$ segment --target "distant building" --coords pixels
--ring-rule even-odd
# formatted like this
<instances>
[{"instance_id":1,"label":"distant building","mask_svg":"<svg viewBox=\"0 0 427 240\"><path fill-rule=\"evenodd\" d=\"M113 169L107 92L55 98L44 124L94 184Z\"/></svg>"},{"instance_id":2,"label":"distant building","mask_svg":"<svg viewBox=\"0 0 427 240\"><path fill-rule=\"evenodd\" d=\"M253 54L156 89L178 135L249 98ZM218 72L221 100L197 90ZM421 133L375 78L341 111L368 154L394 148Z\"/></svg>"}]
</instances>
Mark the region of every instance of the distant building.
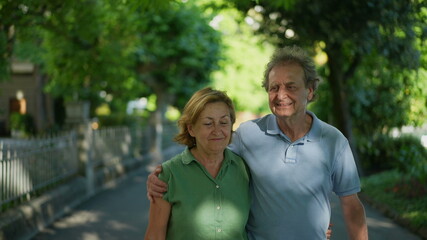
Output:
<instances>
[{"instance_id":1,"label":"distant building","mask_svg":"<svg viewBox=\"0 0 427 240\"><path fill-rule=\"evenodd\" d=\"M10 136L10 115L15 112L23 114L28 114L34 119L34 127L37 132L43 131L54 124L54 115L53 100L49 95L44 93L43 90L48 80L42 75L34 64L27 62L19 62L15 61L12 66L11 76L9 80L0 82L0 136Z\"/></svg>"}]
</instances>

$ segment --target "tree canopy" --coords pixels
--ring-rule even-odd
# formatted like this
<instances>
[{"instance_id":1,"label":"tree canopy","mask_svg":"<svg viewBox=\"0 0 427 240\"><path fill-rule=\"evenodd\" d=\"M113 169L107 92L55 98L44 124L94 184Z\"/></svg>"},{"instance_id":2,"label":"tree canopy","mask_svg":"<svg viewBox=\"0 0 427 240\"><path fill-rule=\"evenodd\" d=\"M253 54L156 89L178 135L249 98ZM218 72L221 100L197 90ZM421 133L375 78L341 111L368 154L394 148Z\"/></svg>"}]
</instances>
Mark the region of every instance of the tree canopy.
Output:
<instances>
[{"instance_id":1,"label":"tree canopy","mask_svg":"<svg viewBox=\"0 0 427 240\"><path fill-rule=\"evenodd\" d=\"M177 96L172 103L182 107L183 103L195 89L199 88L201 84L191 84L196 82L205 84L219 57L219 38L208 25L209 19L203 18L200 13L196 13L195 6L190 10L190 5L168 0L156 1L124 1L120 2L105 0L53 1L49 0L35 1L28 0L18 4L16 1L0 1L0 12L2 17L0 41L8 43L1 46L2 56L2 80L7 78L12 56L29 60L39 65L49 80L48 91L54 95L63 97L69 100L76 99L99 101L100 92L123 102L141 95L148 95L154 88L146 78L137 79L143 75L168 79L160 89ZM138 69L149 68L154 71L138 75ZM166 62L163 67L170 71L157 70L162 60ZM186 82L185 88L180 87ZM160 24L163 28L157 28Z\"/></svg>"},{"instance_id":2,"label":"tree canopy","mask_svg":"<svg viewBox=\"0 0 427 240\"><path fill-rule=\"evenodd\" d=\"M221 51L221 40L219 35L209 24L209 19L195 6L188 3L175 3L166 8L159 10L151 10L145 11L141 14L140 19L144 19L146 25L151 27L139 31L138 36L138 44L136 49L138 72L140 78L157 95L162 93L171 99L167 102L181 109L195 90L207 85L211 78L211 72L217 69Z\"/></svg>"},{"instance_id":3,"label":"tree canopy","mask_svg":"<svg viewBox=\"0 0 427 240\"><path fill-rule=\"evenodd\" d=\"M194 5L187 3L173 3L167 8L155 10L148 10L141 13L140 19L144 19L146 25L151 27L141 29L138 34L138 43L136 47L136 62L139 78L155 95L157 108L152 117L152 122L155 126L156 133L154 137L156 143L152 151L155 161L160 161L162 126L168 106L172 105L182 109L187 101L196 90L209 84L212 71L218 68L218 62L220 58L221 43L219 34L209 25L209 19Z\"/></svg>"},{"instance_id":4,"label":"tree canopy","mask_svg":"<svg viewBox=\"0 0 427 240\"><path fill-rule=\"evenodd\" d=\"M16 41L21 38L20 34L28 29L38 28L59 33L66 33L62 38L72 37L75 44L90 45L96 36L104 27L101 21L106 20L110 17L105 15L106 6L110 6L110 14L126 6L130 12L140 9L145 9L149 8L153 9L162 8L174 0L168 0L150 1L146 0L140 1L133 0L117 2L118 1L100 0L95 1L83 0L66 0L62 1L50 0L24 0L20 1L0 0L0 81L8 78L10 73L10 65L14 52ZM69 24L66 26L60 26L60 24ZM127 18L121 18L123 21ZM74 27L70 26L75 23Z\"/></svg>"},{"instance_id":5,"label":"tree canopy","mask_svg":"<svg viewBox=\"0 0 427 240\"><path fill-rule=\"evenodd\" d=\"M319 64L324 78L328 83L321 88L330 91L329 98L322 103L329 103L329 107L316 105L323 110L319 114L328 115L323 118L339 128L349 140L357 161L357 154L355 140L353 134L354 126L372 126L374 121L379 127L368 129L372 131L388 131L394 127L400 127L409 122L408 117L414 109L409 107L422 91L425 95L425 88L411 89L415 87L421 87L417 82L426 80L418 78L424 74L415 74L419 68L427 68L420 56L426 44L427 28L427 9L425 1L417 0L408 2L394 1L321 0L277 1L251 1L233 0L237 8L246 14L253 22L252 26L270 42L278 46L296 44L307 49L314 56L324 54L324 62ZM427 106L424 100L417 112L425 114ZM382 113L369 115L365 109L376 109ZM366 127L357 130L367 131Z\"/></svg>"},{"instance_id":6,"label":"tree canopy","mask_svg":"<svg viewBox=\"0 0 427 240\"><path fill-rule=\"evenodd\" d=\"M344 133L347 137L351 137L352 123L352 114L350 106L357 98L353 83L357 80L368 83L370 81L394 81L402 83L402 79L406 79L406 87L415 86L414 82L421 81L418 74L406 74L405 78L396 76L403 76L406 72L424 67L420 52L425 45L426 27L426 6L424 1L403 2L399 1L366 1L362 2L354 0L344 1L329 0L323 1L257 1L259 2L234 0L236 7L253 19L257 32L263 34L269 41L274 43L278 46L297 44L305 48L314 55L324 52L327 57L322 73L329 84L331 91L331 101L333 108L333 121ZM389 127L400 126L403 122L396 121ZM404 114L408 114L409 110L403 110ZM398 83L390 84L397 88ZM410 94L406 91L407 97L411 98ZM403 104L401 108L406 108L407 105ZM363 71L365 74L357 74Z\"/></svg>"},{"instance_id":7,"label":"tree canopy","mask_svg":"<svg viewBox=\"0 0 427 240\"><path fill-rule=\"evenodd\" d=\"M256 75L263 70L266 59L257 56L258 52L271 52L267 45L252 37L246 22L266 39L277 46L296 44L303 46L318 59L324 59L319 64L319 69L326 80L321 88L320 101L313 104L311 108L323 108L318 113L338 127L350 138L354 129L361 132L384 131L406 124L421 124L426 115L425 88L426 49L425 44L427 11L425 1L413 1L409 3L394 1L307 1L251 1L233 0L236 6L246 17L236 17L232 20L226 20L230 16L238 16L229 6L227 1L198 1L197 4L211 5L215 8L227 8L229 12L223 15L210 11L214 19L208 19L190 8L192 4L168 0L157 1L65 0L60 2L52 0L33 0L17 1L0 0L0 52L0 75L3 80L7 77L11 56L29 58L39 65L50 80L48 91L71 99L75 97L100 101L100 92L123 102L142 94L147 95L156 88L164 90L169 94L171 104L181 108L194 89L207 84L212 70L217 69L219 47L216 43L219 38L208 25L223 17L221 29L223 42L227 47L219 66L222 70L215 73L215 86L226 89L233 98L239 110L265 111L264 102L251 103L251 99L264 93L257 90L261 75ZM365 122L378 122L374 130L366 126ZM396 110L402 114L393 114Z\"/></svg>"},{"instance_id":8,"label":"tree canopy","mask_svg":"<svg viewBox=\"0 0 427 240\"><path fill-rule=\"evenodd\" d=\"M249 112L255 114L260 114L269 112L266 92L261 85L264 67L273 51L273 46L263 40L258 36L254 36L253 31L249 25L244 20L245 16L234 8L228 6L221 9L216 15L213 21L213 24L217 30L221 32L224 46L224 57L220 62L220 69L214 73L213 80L213 86L216 88L226 90L229 96L232 98L237 111Z\"/></svg>"}]
</instances>

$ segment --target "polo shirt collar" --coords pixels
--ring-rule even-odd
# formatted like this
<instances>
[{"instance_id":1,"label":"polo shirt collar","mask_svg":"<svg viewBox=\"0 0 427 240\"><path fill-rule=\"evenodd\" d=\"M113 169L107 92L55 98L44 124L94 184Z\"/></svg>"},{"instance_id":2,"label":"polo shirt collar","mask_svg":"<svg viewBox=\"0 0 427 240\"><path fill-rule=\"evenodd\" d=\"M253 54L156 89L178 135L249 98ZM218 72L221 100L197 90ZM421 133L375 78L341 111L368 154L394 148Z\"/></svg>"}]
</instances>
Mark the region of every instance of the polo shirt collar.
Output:
<instances>
[{"instance_id":1,"label":"polo shirt collar","mask_svg":"<svg viewBox=\"0 0 427 240\"><path fill-rule=\"evenodd\" d=\"M186 147L184 151L181 154L181 160L183 164L188 164L192 162L192 161L196 161L196 160L192 154L191 153L188 147Z\"/></svg>"},{"instance_id":2,"label":"polo shirt collar","mask_svg":"<svg viewBox=\"0 0 427 240\"><path fill-rule=\"evenodd\" d=\"M183 164L187 165L194 161L194 162L198 162L194 157L188 147L186 147L184 151L181 154L181 160ZM224 165L236 160L234 158L230 156L231 152L227 147L225 150L225 151L223 163Z\"/></svg>"},{"instance_id":3,"label":"polo shirt collar","mask_svg":"<svg viewBox=\"0 0 427 240\"><path fill-rule=\"evenodd\" d=\"M316 142L320 140L321 136L321 123L320 121L315 114L309 111L306 112L313 118L313 120L312 125L308 133L304 136L305 141L312 142ZM278 125L276 118L274 114L270 114L268 115L266 133L272 135L280 135L281 131Z\"/></svg>"},{"instance_id":4,"label":"polo shirt collar","mask_svg":"<svg viewBox=\"0 0 427 240\"><path fill-rule=\"evenodd\" d=\"M267 128L266 132L271 135L279 135L281 131L279 128L276 118L277 117L273 114L269 114L267 117Z\"/></svg>"},{"instance_id":5,"label":"polo shirt collar","mask_svg":"<svg viewBox=\"0 0 427 240\"><path fill-rule=\"evenodd\" d=\"M321 122L313 112L307 111L308 114L312 116L313 120L312 125L310 131L306 134L307 140L307 141L311 142L315 142L320 141L321 137Z\"/></svg>"}]
</instances>

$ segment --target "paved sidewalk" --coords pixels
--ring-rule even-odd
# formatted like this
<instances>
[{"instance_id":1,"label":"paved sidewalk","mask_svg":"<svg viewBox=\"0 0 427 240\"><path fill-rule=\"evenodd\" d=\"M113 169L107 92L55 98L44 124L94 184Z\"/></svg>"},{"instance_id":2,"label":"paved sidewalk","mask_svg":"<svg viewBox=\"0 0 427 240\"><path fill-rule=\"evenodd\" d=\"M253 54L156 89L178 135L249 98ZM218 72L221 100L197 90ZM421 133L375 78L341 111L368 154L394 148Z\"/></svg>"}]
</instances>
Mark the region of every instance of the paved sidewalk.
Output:
<instances>
[{"instance_id":1,"label":"paved sidewalk","mask_svg":"<svg viewBox=\"0 0 427 240\"><path fill-rule=\"evenodd\" d=\"M112 184L104 191L98 194L74 210L71 214L64 217L34 237L33 240L132 240L143 239L148 220L148 209L149 203L146 197L145 184L148 173L145 169L140 169L122 181Z\"/></svg>"},{"instance_id":2,"label":"paved sidewalk","mask_svg":"<svg viewBox=\"0 0 427 240\"><path fill-rule=\"evenodd\" d=\"M385 217L376 210L365 203L364 203L366 214L368 226L369 239L372 240L421 240L421 238L396 224L391 220ZM338 197L334 195L331 199L332 216L331 221L333 224L333 234L331 239L344 240L348 239Z\"/></svg>"},{"instance_id":3,"label":"paved sidewalk","mask_svg":"<svg viewBox=\"0 0 427 240\"><path fill-rule=\"evenodd\" d=\"M33 240L131 240L143 239L148 220L148 209L149 203L146 197L145 186L148 171L144 169L139 169L122 181L111 185L107 189L81 205L69 215L62 218L33 238ZM369 229L370 240L418 240L422 239L395 224L368 206L365 206L367 211L367 218ZM332 239L343 240L347 239L345 227L337 198L333 198L331 205L333 213L332 220L334 225Z\"/></svg>"}]
</instances>

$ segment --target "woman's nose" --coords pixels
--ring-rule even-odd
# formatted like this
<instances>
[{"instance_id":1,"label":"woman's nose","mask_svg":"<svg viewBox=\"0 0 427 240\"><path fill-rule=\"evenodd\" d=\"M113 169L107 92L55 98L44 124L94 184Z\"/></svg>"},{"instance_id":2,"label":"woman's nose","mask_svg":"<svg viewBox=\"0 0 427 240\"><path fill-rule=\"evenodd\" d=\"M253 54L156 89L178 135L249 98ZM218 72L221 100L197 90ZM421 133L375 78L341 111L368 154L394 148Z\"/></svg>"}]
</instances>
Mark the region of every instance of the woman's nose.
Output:
<instances>
[{"instance_id":1,"label":"woman's nose","mask_svg":"<svg viewBox=\"0 0 427 240\"><path fill-rule=\"evenodd\" d=\"M218 124L214 124L213 127L213 132L215 133L219 133L220 131L220 125Z\"/></svg>"}]
</instances>

